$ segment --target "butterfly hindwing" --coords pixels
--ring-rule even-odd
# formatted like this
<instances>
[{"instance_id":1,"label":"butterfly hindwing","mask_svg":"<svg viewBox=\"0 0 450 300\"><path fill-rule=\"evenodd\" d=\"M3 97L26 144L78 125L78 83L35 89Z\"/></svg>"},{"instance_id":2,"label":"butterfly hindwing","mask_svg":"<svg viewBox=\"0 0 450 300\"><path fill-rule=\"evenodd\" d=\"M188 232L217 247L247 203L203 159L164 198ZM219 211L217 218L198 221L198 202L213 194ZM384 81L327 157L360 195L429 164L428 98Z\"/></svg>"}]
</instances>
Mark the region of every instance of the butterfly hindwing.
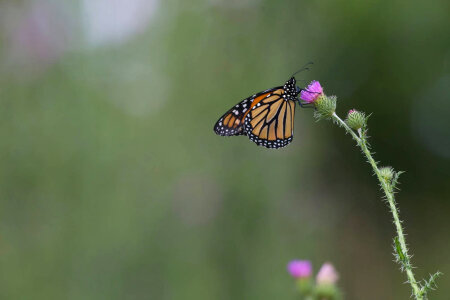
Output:
<instances>
[{"instance_id":1,"label":"butterfly hindwing","mask_svg":"<svg viewBox=\"0 0 450 300\"><path fill-rule=\"evenodd\" d=\"M284 93L283 89L274 90L274 91L256 104L247 115L244 122L244 130L249 138L258 145L268 148L280 148L289 144L293 138L293 124L295 108L295 101L283 97Z\"/></svg>"}]
</instances>

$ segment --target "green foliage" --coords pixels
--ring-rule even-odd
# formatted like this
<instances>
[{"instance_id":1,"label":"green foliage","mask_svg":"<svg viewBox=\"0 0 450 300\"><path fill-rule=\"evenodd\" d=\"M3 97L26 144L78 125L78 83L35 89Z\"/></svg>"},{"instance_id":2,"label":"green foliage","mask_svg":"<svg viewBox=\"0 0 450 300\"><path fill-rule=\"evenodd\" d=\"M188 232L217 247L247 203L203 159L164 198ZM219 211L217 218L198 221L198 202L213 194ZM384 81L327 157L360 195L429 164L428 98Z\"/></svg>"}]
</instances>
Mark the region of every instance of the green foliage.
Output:
<instances>
[{"instance_id":1,"label":"green foliage","mask_svg":"<svg viewBox=\"0 0 450 300\"><path fill-rule=\"evenodd\" d=\"M396 192L395 191L397 188L398 182L399 184L398 180L401 174L406 173L403 171L396 171L398 172L394 172L394 176L393 177L390 185L391 187L392 192Z\"/></svg>"},{"instance_id":2,"label":"green foliage","mask_svg":"<svg viewBox=\"0 0 450 300\"><path fill-rule=\"evenodd\" d=\"M431 277L427 280L424 280L424 283L420 290L421 295L425 298L423 299L427 299L428 295L429 292L437 287L436 282L437 278L443 275L442 273L438 271L432 275L429 276Z\"/></svg>"},{"instance_id":3,"label":"green foliage","mask_svg":"<svg viewBox=\"0 0 450 300\"><path fill-rule=\"evenodd\" d=\"M405 255L402 250L401 245L398 239L398 237L395 237L394 240L394 248L396 252L398 261L399 261L403 264L406 263L406 259Z\"/></svg>"}]
</instances>

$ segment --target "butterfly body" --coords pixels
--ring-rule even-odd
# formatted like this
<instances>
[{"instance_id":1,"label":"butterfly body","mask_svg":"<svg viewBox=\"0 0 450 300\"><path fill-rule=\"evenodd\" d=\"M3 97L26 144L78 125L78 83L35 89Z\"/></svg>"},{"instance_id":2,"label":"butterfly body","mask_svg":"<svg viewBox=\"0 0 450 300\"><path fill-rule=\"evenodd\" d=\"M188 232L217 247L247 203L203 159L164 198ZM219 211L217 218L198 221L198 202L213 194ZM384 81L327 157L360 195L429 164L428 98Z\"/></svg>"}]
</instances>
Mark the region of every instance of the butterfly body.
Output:
<instances>
[{"instance_id":1,"label":"butterfly body","mask_svg":"<svg viewBox=\"0 0 450 300\"><path fill-rule=\"evenodd\" d=\"M228 111L219 119L215 125L214 130L218 135L224 136L247 135L249 139L259 145L269 148L280 148L289 144L293 138L293 128L295 105L298 100L298 96L301 90L296 85L296 81L293 76L282 86L269 89L251 96L243 100Z\"/></svg>"}]
</instances>

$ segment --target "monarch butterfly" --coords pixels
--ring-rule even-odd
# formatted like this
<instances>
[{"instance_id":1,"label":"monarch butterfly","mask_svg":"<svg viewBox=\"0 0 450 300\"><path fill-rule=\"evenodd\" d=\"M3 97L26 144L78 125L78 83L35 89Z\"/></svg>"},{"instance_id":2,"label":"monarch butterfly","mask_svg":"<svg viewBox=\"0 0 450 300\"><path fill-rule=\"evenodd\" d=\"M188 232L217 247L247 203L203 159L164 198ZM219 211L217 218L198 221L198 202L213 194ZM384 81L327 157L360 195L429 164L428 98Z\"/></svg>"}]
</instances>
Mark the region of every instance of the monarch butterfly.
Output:
<instances>
[{"instance_id":1,"label":"monarch butterfly","mask_svg":"<svg viewBox=\"0 0 450 300\"><path fill-rule=\"evenodd\" d=\"M293 139L294 113L296 102L303 108L306 104L299 101L298 96L302 90L296 84L295 74L307 68L303 68L295 73L283 86L271 88L246 98L226 112L216 123L214 127L215 133L222 136L230 136L247 135L249 139L258 145L268 148L279 148L284 147L290 143Z\"/></svg>"}]
</instances>

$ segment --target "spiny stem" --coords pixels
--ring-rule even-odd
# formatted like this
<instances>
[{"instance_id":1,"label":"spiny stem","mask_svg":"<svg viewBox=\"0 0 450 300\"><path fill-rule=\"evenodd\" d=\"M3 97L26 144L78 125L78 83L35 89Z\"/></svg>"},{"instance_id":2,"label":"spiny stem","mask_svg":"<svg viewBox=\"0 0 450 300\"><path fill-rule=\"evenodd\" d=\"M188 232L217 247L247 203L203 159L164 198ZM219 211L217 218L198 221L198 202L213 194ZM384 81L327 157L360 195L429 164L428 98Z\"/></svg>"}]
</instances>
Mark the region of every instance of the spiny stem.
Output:
<instances>
[{"instance_id":1,"label":"spiny stem","mask_svg":"<svg viewBox=\"0 0 450 300\"><path fill-rule=\"evenodd\" d=\"M361 141L360 139L355 133L343 120L338 117L336 113L333 113L332 117L338 124L339 125L345 128L347 132L351 134L353 138L358 144L359 145Z\"/></svg>"},{"instance_id":2,"label":"spiny stem","mask_svg":"<svg viewBox=\"0 0 450 300\"><path fill-rule=\"evenodd\" d=\"M364 131L360 129L358 131L358 135L341 119L333 112L332 118L336 123L344 128L353 138L357 143L366 157L369 163L372 167L379 181L390 207L397 233L397 237L403 256L402 263L405 270L416 300L423 300L424 297L415 278L410 261L410 256L408 255L408 251L403 230L399 216L398 210L396 206L393 189L391 187L382 176L376 162L373 158L368 146Z\"/></svg>"}]
</instances>

